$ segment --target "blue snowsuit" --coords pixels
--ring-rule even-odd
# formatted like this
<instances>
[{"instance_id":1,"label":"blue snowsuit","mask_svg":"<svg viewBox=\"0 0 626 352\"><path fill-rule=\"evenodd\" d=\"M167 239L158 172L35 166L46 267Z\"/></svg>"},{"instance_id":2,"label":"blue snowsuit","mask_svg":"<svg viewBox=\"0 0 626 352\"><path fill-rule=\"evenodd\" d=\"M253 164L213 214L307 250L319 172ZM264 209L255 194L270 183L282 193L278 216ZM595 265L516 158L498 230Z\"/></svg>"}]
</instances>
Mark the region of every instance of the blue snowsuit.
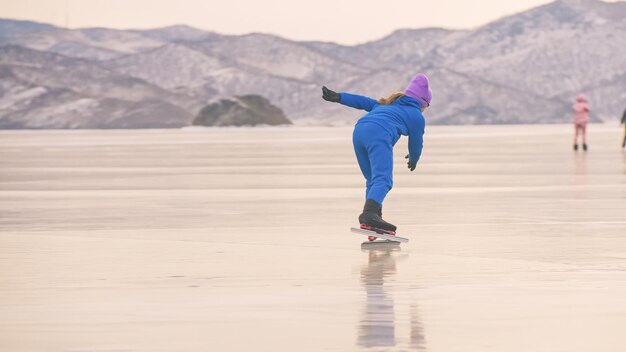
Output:
<instances>
[{"instance_id":1,"label":"blue snowsuit","mask_svg":"<svg viewBox=\"0 0 626 352\"><path fill-rule=\"evenodd\" d=\"M421 110L420 103L414 98L407 96L402 96L390 105L379 105L376 100L364 96L340 92L340 104L367 111L369 112L357 121L353 134L353 144L359 166L366 180L366 199L373 199L382 206L383 200L393 185L392 177L393 171L393 147L402 135L409 136L409 162L417 163L421 155L423 144L423 137L425 126L425 120Z\"/></svg>"}]
</instances>

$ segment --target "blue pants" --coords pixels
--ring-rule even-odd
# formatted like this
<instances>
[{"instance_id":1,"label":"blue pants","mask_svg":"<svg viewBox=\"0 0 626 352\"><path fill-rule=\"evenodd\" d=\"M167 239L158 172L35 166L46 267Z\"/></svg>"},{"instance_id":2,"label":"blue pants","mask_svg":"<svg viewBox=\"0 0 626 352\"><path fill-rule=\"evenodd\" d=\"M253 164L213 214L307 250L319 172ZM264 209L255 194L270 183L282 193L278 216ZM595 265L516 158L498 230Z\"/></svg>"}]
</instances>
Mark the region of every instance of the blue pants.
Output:
<instances>
[{"instance_id":1,"label":"blue pants","mask_svg":"<svg viewBox=\"0 0 626 352\"><path fill-rule=\"evenodd\" d=\"M353 134L353 143L358 163L362 173L366 180L366 199L372 199L382 205L384 198L391 189L393 185L392 177L393 171L393 150L392 137L390 133L375 123L365 123L356 124Z\"/></svg>"}]
</instances>

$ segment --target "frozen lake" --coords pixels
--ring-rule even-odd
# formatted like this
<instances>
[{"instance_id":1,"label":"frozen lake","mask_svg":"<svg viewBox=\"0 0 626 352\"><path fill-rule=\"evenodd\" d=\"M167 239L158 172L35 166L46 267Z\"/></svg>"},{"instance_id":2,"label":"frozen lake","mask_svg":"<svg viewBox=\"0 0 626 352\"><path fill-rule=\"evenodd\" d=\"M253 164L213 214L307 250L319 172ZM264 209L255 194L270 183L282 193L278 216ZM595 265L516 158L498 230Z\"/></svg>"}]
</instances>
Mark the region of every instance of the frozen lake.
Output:
<instances>
[{"instance_id":1,"label":"frozen lake","mask_svg":"<svg viewBox=\"0 0 626 352\"><path fill-rule=\"evenodd\" d=\"M0 351L465 351L532 352L579 351L610 352L626 350L626 154L620 148L623 130L616 125L590 125L589 152L571 151L572 125L516 126L427 127L423 158L413 174L405 168L406 138L396 146L395 186L385 202L384 214L410 242L399 247L361 248L364 237L350 232L363 206L364 184L351 147L351 128L282 128L119 131L0 131Z\"/></svg>"}]
</instances>

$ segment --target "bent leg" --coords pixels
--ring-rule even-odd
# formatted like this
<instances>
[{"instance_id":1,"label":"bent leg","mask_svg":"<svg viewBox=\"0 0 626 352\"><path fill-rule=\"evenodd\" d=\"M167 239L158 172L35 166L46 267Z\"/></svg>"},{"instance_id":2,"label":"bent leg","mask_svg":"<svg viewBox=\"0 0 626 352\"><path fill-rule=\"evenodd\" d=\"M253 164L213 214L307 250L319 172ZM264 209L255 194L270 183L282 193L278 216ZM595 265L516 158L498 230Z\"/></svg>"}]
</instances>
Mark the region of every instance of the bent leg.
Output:
<instances>
[{"instance_id":1,"label":"bent leg","mask_svg":"<svg viewBox=\"0 0 626 352\"><path fill-rule=\"evenodd\" d=\"M372 199L379 203L382 206L384 200L387 194L391 189L393 185L393 147L390 142L383 138L378 138L371 141L368 146L368 152L371 168L371 186L367 195L367 199Z\"/></svg>"},{"instance_id":2,"label":"bent leg","mask_svg":"<svg viewBox=\"0 0 626 352\"><path fill-rule=\"evenodd\" d=\"M369 192L371 187L372 175L370 161L365 143L367 140L367 136L357 124L353 133L353 144L358 164L361 171L366 180L366 197Z\"/></svg>"}]
</instances>

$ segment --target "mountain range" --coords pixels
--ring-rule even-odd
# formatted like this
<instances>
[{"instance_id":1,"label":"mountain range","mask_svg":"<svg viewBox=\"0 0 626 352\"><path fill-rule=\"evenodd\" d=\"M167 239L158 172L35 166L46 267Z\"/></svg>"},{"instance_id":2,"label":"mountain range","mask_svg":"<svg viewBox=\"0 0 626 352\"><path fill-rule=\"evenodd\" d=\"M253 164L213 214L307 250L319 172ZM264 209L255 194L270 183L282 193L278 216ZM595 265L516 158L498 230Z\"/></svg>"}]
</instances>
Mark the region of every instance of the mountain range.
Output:
<instances>
[{"instance_id":1,"label":"mountain range","mask_svg":"<svg viewBox=\"0 0 626 352\"><path fill-rule=\"evenodd\" d=\"M592 121L617 120L626 105L626 2L609 3L596 0L560 0L469 30L452 30L432 28L398 30L379 40L351 46L327 42L295 41L268 34L224 35L185 26L176 26L147 30L123 30L100 28L68 29L35 22L0 19L0 128L118 128L177 127L189 125L201 109L209 103L225 97L254 94L263 96L282 109L296 125L343 125L353 123L363 112L322 101L320 88L323 84L336 91L348 91L377 98L403 89L414 74L424 72L430 77L434 98L425 115L429 124L551 123L570 122L573 97L580 92L587 94L592 110Z\"/></svg>"}]
</instances>

